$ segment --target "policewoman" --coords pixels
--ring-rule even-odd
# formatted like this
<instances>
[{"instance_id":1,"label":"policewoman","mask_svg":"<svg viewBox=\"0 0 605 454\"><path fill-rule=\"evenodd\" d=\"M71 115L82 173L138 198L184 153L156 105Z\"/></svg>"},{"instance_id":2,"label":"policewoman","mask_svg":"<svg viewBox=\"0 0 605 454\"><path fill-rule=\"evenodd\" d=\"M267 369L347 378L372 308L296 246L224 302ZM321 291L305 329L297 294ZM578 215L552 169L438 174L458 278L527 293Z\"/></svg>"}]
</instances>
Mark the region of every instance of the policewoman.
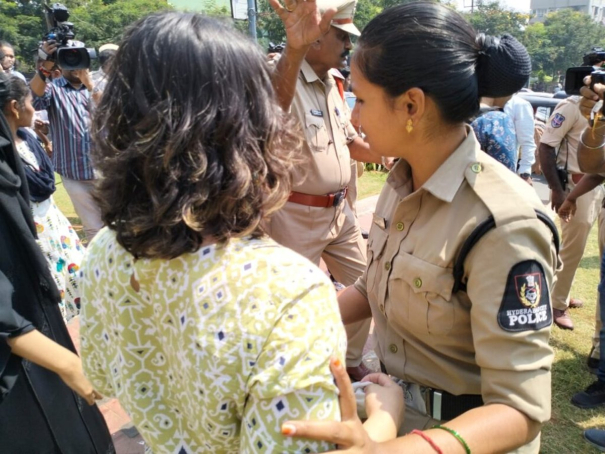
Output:
<instances>
[{"instance_id":1,"label":"policewoman","mask_svg":"<svg viewBox=\"0 0 605 454\"><path fill-rule=\"evenodd\" d=\"M496 97L519 90L530 76L531 64L525 48L512 37L494 38L477 34L458 13L437 3L419 2L389 8L372 20L361 33L351 67L352 85L358 101L353 113L373 151L400 158L387 179L376 208L368 244L368 268L361 278L339 296L344 323L374 316L378 355L384 371L406 383L406 409L398 439L377 444L368 437L362 442L347 440L331 438L352 452L475 453L508 452L539 453L541 425L550 418L552 349L548 345L552 316L550 293L557 264L558 239L551 220L542 213L543 205L531 187L483 151L465 121L478 112L480 96Z\"/></svg>"}]
</instances>

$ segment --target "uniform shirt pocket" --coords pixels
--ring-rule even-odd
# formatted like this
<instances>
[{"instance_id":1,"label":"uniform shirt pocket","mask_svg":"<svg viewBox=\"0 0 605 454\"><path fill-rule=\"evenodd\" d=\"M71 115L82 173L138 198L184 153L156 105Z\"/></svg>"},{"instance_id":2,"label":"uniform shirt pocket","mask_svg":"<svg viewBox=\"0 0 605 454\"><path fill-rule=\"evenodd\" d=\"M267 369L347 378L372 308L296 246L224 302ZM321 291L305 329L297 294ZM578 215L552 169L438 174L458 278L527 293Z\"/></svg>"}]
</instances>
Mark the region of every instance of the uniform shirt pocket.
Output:
<instances>
[{"instance_id":1,"label":"uniform shirt pocket","mask_svg":"<svg viewBox=\"0 0 605 454\"><path fill-rule=\"evenodd\" d=\"M315 116L309 113L306 113L305 120L305 138L312 151L317 152L325 152L328 147L330 139L325 123L324 118Z\"/></svg>"},{"instance_id":2,"label":"uniform shirt pocket","mask_svg":"<svg viewBox=\"0 0 605 454\"><path fill-rule=\"evenodd\" d=\"M394 317L409 320L408 330L419 335L447 335L452 329L454 321L455 307L451 298L454 281L452 269L432 264L410 254L400 252L393 260L392 271L389 281L389 306L388 310Z\"/></svg>"}]
</instances>

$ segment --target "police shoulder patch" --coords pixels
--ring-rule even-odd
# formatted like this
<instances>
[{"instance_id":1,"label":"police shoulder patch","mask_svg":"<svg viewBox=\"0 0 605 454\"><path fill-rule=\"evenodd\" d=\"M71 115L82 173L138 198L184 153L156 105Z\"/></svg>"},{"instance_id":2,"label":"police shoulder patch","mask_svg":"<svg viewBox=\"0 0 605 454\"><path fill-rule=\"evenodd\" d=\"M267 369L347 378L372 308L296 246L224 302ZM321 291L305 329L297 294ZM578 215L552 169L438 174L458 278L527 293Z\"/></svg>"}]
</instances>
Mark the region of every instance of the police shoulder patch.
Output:
<instances>
[{"instance_id":1,"label":"police shoulder patch","mask_svg":"<svg viewBox=\"0 0 605 454\"><path fill-rule=\"evenodd\" d=\"M549 291L542 266L538 261L528 260L514 265L509 273L503 298L498 314L498 323L503 330L517 332L542 329L552 324L552 314Z\"/></svg>"},{"instance_id":2,"label":"police shoulder patch","mask_svg":"<svg viewBox=\"0 0 605 454\"><path fill-rule=\"evenodd\" d=\"M557 128L561 127L564 121L565 121L565 117L561 114L560 113L556 113L553 117L551 121L551 125L553 128Z\"/></svg>"}]
</instances>

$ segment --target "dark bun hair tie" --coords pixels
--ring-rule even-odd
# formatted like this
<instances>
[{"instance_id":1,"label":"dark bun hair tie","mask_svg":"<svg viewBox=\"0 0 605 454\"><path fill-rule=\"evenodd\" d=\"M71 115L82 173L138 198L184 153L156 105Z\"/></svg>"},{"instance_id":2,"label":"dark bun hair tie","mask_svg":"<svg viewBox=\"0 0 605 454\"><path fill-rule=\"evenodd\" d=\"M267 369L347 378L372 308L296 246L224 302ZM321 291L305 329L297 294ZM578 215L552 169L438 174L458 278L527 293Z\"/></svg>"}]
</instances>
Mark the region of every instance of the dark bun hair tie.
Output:
<instances>
[{"instance_id":1,"label":"dark bun hair tie","mask_svg":"<svg viewBox=\"0 0 605 454\"><path fill-rule=\"evenodd\" d=\"M476 41L478 48L478 53L476 69L476 73L478 80L478 93L480 97L502 97L512 95L521 89L527 82L531 73L531 60L524 46L511 35L506 34L499 38L482 34L478 34Z\"/></svg>"}]
</instances>

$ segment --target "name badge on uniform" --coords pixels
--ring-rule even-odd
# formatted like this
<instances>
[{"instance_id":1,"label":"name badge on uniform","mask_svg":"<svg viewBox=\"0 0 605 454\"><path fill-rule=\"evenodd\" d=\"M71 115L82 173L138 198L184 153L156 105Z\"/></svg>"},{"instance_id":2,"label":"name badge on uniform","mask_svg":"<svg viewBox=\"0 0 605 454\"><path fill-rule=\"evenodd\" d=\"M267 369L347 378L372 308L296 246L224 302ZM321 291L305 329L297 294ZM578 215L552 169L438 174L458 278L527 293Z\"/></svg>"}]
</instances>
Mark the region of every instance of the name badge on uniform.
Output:
<instances>
[{"instance_id":1,"label":"name badge on uniform","mask_svg":"<svg viewBox=\"0 0 605 454\"><path fill-rule=\"evenodd\" d=\"M321 117L323 117L323 111L321 110L311 109L310 112L312 116Z\"/></svg>"}]
</instances>

